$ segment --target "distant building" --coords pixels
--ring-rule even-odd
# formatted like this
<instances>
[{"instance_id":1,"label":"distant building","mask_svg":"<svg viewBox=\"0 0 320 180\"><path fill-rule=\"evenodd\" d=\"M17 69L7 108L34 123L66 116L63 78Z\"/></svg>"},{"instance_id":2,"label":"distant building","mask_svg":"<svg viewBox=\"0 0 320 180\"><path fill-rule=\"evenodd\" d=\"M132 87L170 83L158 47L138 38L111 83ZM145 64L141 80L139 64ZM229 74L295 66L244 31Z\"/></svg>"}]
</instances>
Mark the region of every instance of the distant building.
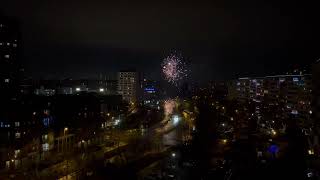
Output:
<instances>
[{"instance_id":1,"label":"distant building","mask_svg":"<svg viewBox=\"0 0 320 180\"><path fill-rule=\"evenodd\" d=\"M117 95L117 87L118 85L117 80L109 80L87 79L80 79L82 80L74 79L66 79L62 80L36 80L31 83L33 88L33 92L35 95L46 96L52 96L56 94L69 95L86 92L95 92L104 95Z\"/></svg>"},{"instance_id":2,"label":"distant building","mask_svg":"<svg viewBox=\"0 0 320 180\"><path fill-rule=\"evenodd\" d=\"M25 125L21 123L23 118L22 114L17 114L17 110L22 106L17 102L18 88L18 78L19 70L18 65L19 33L19 29L18 24L14 21L10 19L0 17L0 108L0 169L7 167L15 167L19 166L20 162L18 159L20 156L20 150L22 146L25 135L23 132Z\"/></svg>"},{"instance_id":3,"label":"distant building","mask_svg":"<svg viewBox=\"0 0 320 180\"><path fill-rule=\"evenodd\" d=\"M236 83L238 83L236 87L238 94L238 100L241 102L247 102L251 101L259 104L264 103L258 109L263 107L267 108L274 107L279 107L282 105L281 109L286 113L282 116L296 117L305 120L301 123L305 124L310 123L311 115L312 114L311 107L311 94L312 90L311 85L311 74L299 74L295 75L280 75L260 77L253 77L239 78Z\"/></svg>"},{"instance_id":4,"label":"distant building","mask_svg":"<svg viewBox=\"0 0 320 180\"><path fill-rule=\"evenodd\" d=\"M144 105L154 108L156 108L159 106L160 94L160 83L157 81L144 79L143 82L143 90L142 101Z\"/></svg>"},{"instance_id":5,"label":"distant building","mask_svg":"<svg viewBox=\"0 0 320 180\"><path fill-rule=\"evenodd\" d=\"M237 99L238 95L237 86L237 81L235 80L230 80L229 82L228 80L226 84L227 88L227 99L232 100Z\"/></svg>"},{"instance_id":6,"label":"distant building","mask_svg":"<svg viewBox=\"0 0 320 180\"><path fill-rule=\"evenodd\" d=\"M138 99L138 97L140 89L140 81L138 72L134 71L120 71L118 75L118 94L121 95L122 95L123 100L127 101L128 102L136 102Z\"/></svg>"},{"instance_id":7,"label":"distant building","mask_svg":"<svg viewBox=\"0 0 320 180\"><path fill-rule=\"evenodd\" d=\"M19 30L17 24L13 21L6 19L0 17L0 73L0 98L2 102L6 99L11 98L16 95L17 86L18 84L17 80L18 72L18 65L17 58L18 54L19 38Z\"/></svg>"}]
</instances>

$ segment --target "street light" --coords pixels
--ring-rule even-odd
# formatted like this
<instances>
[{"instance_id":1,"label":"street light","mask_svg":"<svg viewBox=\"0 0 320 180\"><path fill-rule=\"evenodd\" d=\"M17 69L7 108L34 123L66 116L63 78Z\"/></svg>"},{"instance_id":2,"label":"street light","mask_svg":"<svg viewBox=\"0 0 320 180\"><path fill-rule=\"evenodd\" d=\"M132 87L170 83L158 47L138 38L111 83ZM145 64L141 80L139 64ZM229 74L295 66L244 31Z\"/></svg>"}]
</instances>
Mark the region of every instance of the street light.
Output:
<instances>
[{"instance_id":1,"label":"street light","mask_svg":"<svg viewBox=\"0 0 320 180\"><path fill-rule=\"evenodd\" d=\"M65 127L63 133L64 131L64 134L63 139L64 137L63 143L66 145L64 146L63 144L63 150L65 148L67 151L67 138L65 137L66 135L67 130L68 132L68 127Z\"/></svg>"},{"instance_id":2,"label":"street light","mask_svg":"<svg viewBox=\"0 0 320 180\"><path fill-rule=\"evenodd\" d=\"M67 130L68 132L68 127L65 127L64 130L64 137Z\"/></svg>"},{"instance_id":3,"label":"street light","mask_svg":"<svg viewBox=\"0 0 320 180\"><path fill-rule=\"evenodd\" d=\"M228 142L227 139L223 139L222 141L224 145L225 144Z\"/></svg>"}]
</instances>

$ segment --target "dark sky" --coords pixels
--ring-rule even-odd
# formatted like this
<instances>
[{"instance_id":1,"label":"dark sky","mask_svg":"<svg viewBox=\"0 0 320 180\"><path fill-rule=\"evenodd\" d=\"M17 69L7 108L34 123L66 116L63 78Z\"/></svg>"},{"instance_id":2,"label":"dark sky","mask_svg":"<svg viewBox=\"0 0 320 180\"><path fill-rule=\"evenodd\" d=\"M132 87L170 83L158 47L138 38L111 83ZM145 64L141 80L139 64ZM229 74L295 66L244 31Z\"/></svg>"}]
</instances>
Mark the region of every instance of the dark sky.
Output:
<instances>
[{"instance_id":1,"label":"dark sky","mask_svg":"<svg viewBox=\"0 0 320 180\"><path fill-rule=\"evenodd\" d=\"M4 15L15 17L21 22L21 27L23 47L23 61L28 72L33 75L46 77L65 76L75 77L86 76L94 76L95 74L135 67L159 78L160 64L163 58L171 52L176 51L182 54L188 62L192 79L225 79L248 74L261 75L276 72L285 71L293 64L306 64L314 61L320 57L319 18L320 16L315 5L307 1L298 3L294 1L269 1L265 2L257 0L253 1L240 0L230 1L226 0L198 1L192 3L188 1L146 1L114 2L106 0L102 1L94 0L87 1L77 0L22 0L1 0L0 9Z\"/></svg>"}]
</instances>

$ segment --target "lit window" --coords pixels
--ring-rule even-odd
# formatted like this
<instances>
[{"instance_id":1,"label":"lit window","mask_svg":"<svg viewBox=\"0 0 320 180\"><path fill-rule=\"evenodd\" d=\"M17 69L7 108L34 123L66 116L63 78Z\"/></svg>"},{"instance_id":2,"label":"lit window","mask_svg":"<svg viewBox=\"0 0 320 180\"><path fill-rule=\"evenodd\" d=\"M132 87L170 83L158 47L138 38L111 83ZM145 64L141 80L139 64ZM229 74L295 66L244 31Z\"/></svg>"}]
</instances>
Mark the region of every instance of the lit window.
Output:
<instances>
[{"instance_id":1,"label":"lit window","mask_svg":"<svg viewBox=\"0 0 320 180\"><path fill-rule=\"evenodd\" d=\"M46 134L44 135L42 135L42 140L45 141L48 139L48 135Z\"/></svg>"},{"instance_id":2,"label":"lit window","mask_svg":"<svg viewBox=\"0 0 320 180\"><path fill-rule=\"evenodd\" d=\"M6 168L9 169L10 167L10 161L6 161Z\"/></svg>"},{"instance_id":3,"label":"lit window","mask_svg":"<svg viewBox=\"0 0 320 180\"><path fill-rule=\"evenodd\" d=\"M15 127L19 127L20 126L20 122L15 122Z\"/></svg>"},{"instance_id":4,"label":"lit window","mask_svg":"<svg viewBox=\"0 0 320 180\"><path fill-rule=\"evenodd\" d=\"M10 79L5 79L4 81L5 83L9 83L10 81Z\"/></svg>"},{"instance_id":5,"label":"lit window","mask_svg":"<svg viewBox=\"0 0 320 180\"><path fill-rule=\"evenodd\" d=\"M10 43L7 43L7 46L10 46Z\"/></svg>"},{"instance_id":6,"label":"lit window","mask_svg":"<svg viewBox=\"0 0 320 180\"><path fill-rule=\"evenodd\" d=\"M11 57L9 56L11 55L7 54L3 56L8 59Z\"/></svg>"},{"instance_id":7,"label":"lit window","mask_svg":"<svg viewBox=\"0 0 320 180\"><path fill-rule=\"evenodd\" d=\"M20 132L16 132L15 135L15 136L17 139L21 137L21 133Z\"/></svg>"},{"instance_id":8,"label":"lit window","mask_svg":"<svg viewBox=\"0 0 320 180\"><path fill-rule=\"evenodd\" d=\"M14 42L13 47L17 47L17 43L16 45Z\"/></svg>"},{"instance_id":9,"label":"lit window","mask_svg":"<svg viewBox=\"0 0 320 180\"><path fill-rule=\"evenodd\" d=\"M49 144L47 143L43 144L42 145L42 150L45 151L49 151Z\"/></svg>"},{"instance_id":10,"label":"lit window","mask_svg":"<svg viewBox=\"0 0 320 180\"><path fill-rule=\"evenodd\" d=\"M20 154L21 150L19 149L17 150L15 150L14 153L15 158Z\"/></svg>"},{"instance_id":11,"label":"lit window","mask_svg":"<svg viewBox=\"0 0 320 180\"><path fill-rule=\"evenodd\" d=\"M1 45L3 45L1 41L0 44Z\"/></svg>"}]
</instances>

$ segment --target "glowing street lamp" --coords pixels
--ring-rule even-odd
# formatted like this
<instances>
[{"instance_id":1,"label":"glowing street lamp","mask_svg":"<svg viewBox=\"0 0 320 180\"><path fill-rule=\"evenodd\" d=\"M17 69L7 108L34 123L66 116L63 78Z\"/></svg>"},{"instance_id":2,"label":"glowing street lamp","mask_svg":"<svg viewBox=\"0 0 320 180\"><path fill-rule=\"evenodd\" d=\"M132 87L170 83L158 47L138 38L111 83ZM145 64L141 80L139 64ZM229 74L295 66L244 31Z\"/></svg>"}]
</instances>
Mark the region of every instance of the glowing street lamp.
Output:
<instances>
[{"instance_id":1,"label":"glowing street lamp","mask_svg":"<svg viewBox=\"0 0 320 180\"><path fill-rule=\"evenodd\" d=\"M225 144L228 142L227 139L223 139L222 141L224 145Z\"/></svg>"},{"instance_id":2,"label":"glowing street lamp","mask_svg":"<svg viewBox=\"0 0 320 180\"><path fill-rule=\"evenodd\" d=\"M68 127L65 127L64 130L64 135L65 137L65 133L68 131Z\"/></svg>"}]
</instances>

